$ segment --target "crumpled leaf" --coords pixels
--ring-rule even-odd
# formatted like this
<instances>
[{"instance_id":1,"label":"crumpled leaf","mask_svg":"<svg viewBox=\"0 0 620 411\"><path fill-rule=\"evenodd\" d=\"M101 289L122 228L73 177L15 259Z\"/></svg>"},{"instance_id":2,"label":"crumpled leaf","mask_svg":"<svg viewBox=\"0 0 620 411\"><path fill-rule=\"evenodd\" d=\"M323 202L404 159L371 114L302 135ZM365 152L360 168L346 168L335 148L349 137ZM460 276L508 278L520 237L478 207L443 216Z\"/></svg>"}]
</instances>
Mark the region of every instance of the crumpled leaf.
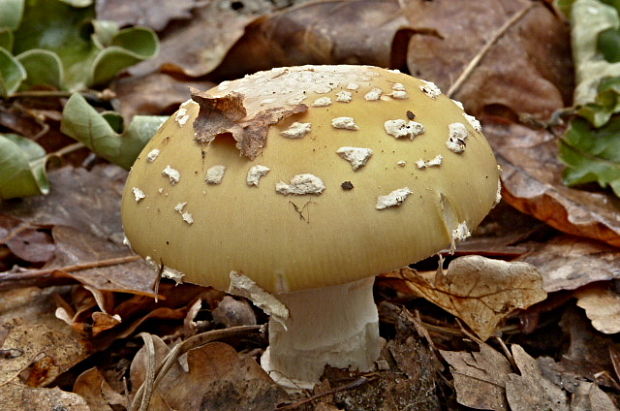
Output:
<instances>
[{"instance_id":1,"label":"crumpled leaf","mask_svg":"<svg viewBox=\"0 0 620 411\"><path fill-rule=\"evenodd\" d=\"M521 346L514 344L511 348L512 355L521 375L514 374L510 374L506 383L506 396L511 410L516 411L544 410L565 411L569 410L566 393L559 387L554 384L543 376L535 359L528 355Z\"/></svg>"},{"instance_id":2,"label":"crumpled leaf","mask_svg":"<svg viewBox=\"0 0 620 411\"><path fill-rule=\"evenodd\" d=\"M590 126L587 121L579 118L572 120L569 128L562 138L559 152L561 161L568 167L564 170L564 182L568 185L577 185L595 182L604 188L610 186L616 196L620 197L620 117L614 116L604 127L596 129Z\"/></svg>"},{"instance_id":3,"label":"crumpled leaf","mask_svg":"<svg viewBox=\"0 0 620 411\"><path fill-rule=\"evenodd\" d=\"M55 306L53 294L63 290L51 288L43 290L33 287L0 292L0 328L8 329L8 333L0 345L1 350L17 350L19 355L9 358L3 358L0 362L0 387L10 385L24 383L33 387L46 386L59 375L90 355L92 350L82 338L63 322L54 317Z\"/></svg>"},{"instance_id":4,"label":"crumpled leaf","mask_svg":"<svg viewBox=\"0 0 620 411\"><path fill-rule=\"evenodd\" d=\"M113 390L109 383L105 379L101 372L95 366L81 373L75 380L72 391L84 398L91 410L112 411L112 405L127 407L125 397Z\"/></svg>"},{"instance_id":5,"label":"crumpled leaf","mask_svg":"<svg viewBox=\"0 0 620 411\"><path fill-rule=\"evenodd\" d=\"M91 411L86 402L82 397L74 393L64 391L57 387L51 388L35 388L20 384L7 384L0 386L0 408L4 410L42 410Z\"/></svg>"},{"instance_id":6,"label":"crumpled leaf","mask_svg":"<svg viewBox=\"0 0 620 411\"><path fill-rule=\"evenodd\" d=\"M508 405L505 396L505 385L508 378L508 374L512 372L510 363L504 356L486 344L480 344L480 352L456 352L439 350L442 356L450 366L450 371L454 379L454 387L456 391L458 403L475 409L508 410Z\"/></svg>"},{"instance_id":7,"label":"crumpled leaf","mask_svg":"<svg viewBox=\"0 0 620 411\"><path fill-rule=\"evenodd\" d=\"M16 59L6 50L0 47L0 96L4 97L9 95L16 91L22 82L26 77L26 71L22 64Z\"/></svg>"},{"instance_id":8,"label":"crumpled leaf","mask_svg":"<svg viewBox=\"0 0 620 411\"><path fill-rule=\"evenodd\" d=\"M577 305L585 310L587 316L591 321L594 328L605 334L613 334L620 333L620 295L607 287L602 285L590 287L577 291L576 295L577 299Z\"/></svg>"},{"instance_id":9,"label":"crumpled leaf","mask_svg":"<svg viewBox=\"0 0 620 411\"><path fill-rule=\"evenodd\" d=\"M247 27L245 33L230 51L214 75L235 78L244 74L281 66L295 66L309 64L364 64L392 68L404 68L407 42L412 32L409 23L402 13L400 3L395 0L332 0L330 1L311 1L253 21Z\"/></svg>"},{"instance_id":10,"label":"crumpled leaf","mask_svg":"<svg viewBox=\"0 0 620 411\"><path fill-rule=\"evenodd\" d=\"M187 353L187 372L177 361L162 379L151 398L149 409L157 410L174 409L202 409L217 410L246 409L274 409L282 395L281 391L256 362L251 357L239 354L229 345L217 341L192 350ZM132 386L136 389L145 381L148 357L144 347L135 355L130 372ZM152 336L155 347L155 366L161 363L164 357L170 350L158 336Z\"/></svg>"},{"instance_id":11,"label":"crumpled leaf","mask_svg":"<svg viewBox=\"0 0 620 411\"><path fill-rule=\"evenodd\" d=\"M181 19L186 20L191 18L191 9L195 6L196 0L178 0L174 1L164 0L135 0L131 1L119 0L99 0L96 4L97 15L99 19L112 21L116 22L119 26L136 25L140 25L145 26L157 31L164 29L171 20Z\"/></svg>"},{"instance_id":12,"label":"crumpled leaf","mask_svg":"<svg viewBox=\"0 0 620 411\"><path fill-rule=\"evenodd\" d=\"M49 183L45 172L46 156L45 150L35 142L29 139L13 134L0 134L0 199L5 199L43 194L49 193Z\"/></svg>"},{"instance_id":13,"label":"crumpled leaf","mask_svg":"<svg viewBox=\"0 0 620 411\"><path fill-rule=\"evenodd\" d=\"M399 274L408 280L408 285L414 292L463 320L483 341L493 335L498 324L514 310L526 308L546 298L546 293L542 288L542 277L535 267L526 263L495 260L473 255L456 258L449 264L447 272L439 269L433 278L427 278L408 268L402 268Z\"/></svg>"},{"instance_id":14,"label":"crumpled leaf","mask_svg":"<svg viewBox=\"0 0 620 411\"><path fill-rule=\"evenodd\" d=\"M549 293L562 290L573 290L593 282L620 279L620 250L616 248L597 241L565 235L561 235L540 243L529 243L530 251L517 259L536 266L543 278L543 289Z\"/></svg>"},{"instance_id":15,"label":"crumpled leaf","mask_svg":"<svg viewBox=\"0 0 620 411\"><path fill-rule=\"evenodd\" d=\"M528 0L487 0L463 3L449 0L437 0L430 2L422 0L407 0L403 9L414 28L424 28L436 31L439 35L416 35L411 38L407 55L409 71L414 75L435 82L442 90L453 98L463 101L467 110L478 117L485 111L502 113L507 107L515 118L531 117L545 119L555 111L569 104L572 91L572 67L567 28L564 21L541 2L532 2ZM469 70L468 66L479 55L482 59ZM505 24L509 24L505 32L500 32ZM483 52L488 43L490 48Z\"/></svg>"},{"instance_id":16,"label":"crumpled leaf","mask_svg":"<svg viewBox=\"0 0 620 411\"><path fill-rule=\"evenodd\" d=\"M113 163L129 169L144 146L168 117L162 116L136 116L126 129L121 133L117 133L104 116L96 111L80 94L74 94L67 102L63 111L63 117L60 131L81 142L98 155Z\"/></svg>"},{"instance_id":17,"label":"crumpled leaf","mask_svg":"<svg viewBox=\"0 0 620 411\"><path fill-rule=\"evenodd\" d=\"M555 137L545 130L535 130L513 123L509 124L487 121L485 125L485 134L493 148L497 159L503 170L502 174L503 198L512 206L525 213L530 214L557 229L570 234L596 239L617 247L620 246L620 221L617 217L620 204L615 198L609 195L572 189L563 185L561 176L563 168L557 158L557 143Z\"/></svg>"},{"instance_id":18,"label":"crumpled leaf","mask_svg":"<svg viewBox=\"0 0 620 411\"><path fill-rule=\"evenodd\" d=\"M209 1L202 4L194 9L192 18L188 21L184 21L170 27L162 36L160 53L157 57L133 67L129 70L132 75L144 75L158 70L163 67L167 72L180 73L188 76L197 77L208 74L218 66L228 51L243 34L246 26L254 16L236 12L226 6L226 2L218 1ZM178 2L173 3L184 4Z\"/></svg>"}]
</instances>

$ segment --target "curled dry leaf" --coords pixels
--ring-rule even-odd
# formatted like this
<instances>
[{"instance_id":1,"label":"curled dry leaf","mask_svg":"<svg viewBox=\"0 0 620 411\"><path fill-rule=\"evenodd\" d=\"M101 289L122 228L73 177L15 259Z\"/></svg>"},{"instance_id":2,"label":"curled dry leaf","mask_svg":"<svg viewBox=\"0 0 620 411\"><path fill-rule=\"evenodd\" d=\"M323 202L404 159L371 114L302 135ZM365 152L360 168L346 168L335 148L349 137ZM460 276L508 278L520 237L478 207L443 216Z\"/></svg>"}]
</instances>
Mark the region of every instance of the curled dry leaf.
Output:
<instances>
[{"instance_id":1,"label":"curled dry leaf","mask_svg":"<svg viewBox=\"0 0 620 411\"><path fill-rule=\"evenodd\" d=\"M226 3L223 1L208 1L194 9L190 20L177 22L160 34L161 38L160 51L159 55L153 59L141 63L131 68L129 72L134 75L142 75L156 71L161 68L168 72L184 74L188 76L197 77L208 74L216 68L230 49L243 34L246 26L255 17L234 11L229 7L222 7Z\"/></svg>"},{"instance_id":2,"label":"curled dry leaf","mask_svg":"<svg viewBox=\"0 0 620 411\"><path fill-rule=\"evenodd\" d=\"M53 294L63 290L51 288L43 290L35 288L24 288L0 293L0 329L9 330L0 345L0 350L17 350L20 354L0 360L0 387L24 384L34 387L44 386L52 381L58 376L89 356L91 352L86 341L63 322L54 316L55 307ZM1 395L1 399L7 398Z\"/></svg>"},{"instance_id":3,"label":"curled dry leaf","mask_svg":"<svg viewBox=\"0 0 620 411\"><path fill-rule=\"evenodd\" d=\"M191 9L195 6L196 0L177 0L173 1L163 0L136 0L128 2L123 0L100 0L96 2L96 10L98 19L114 21L120 26L135 25L140 25L149 27L157 31L162 30L171 20L180 19L187 19L191 18Z\"/></svg>"},{"instance_id":4,"label":"curled dry leaf","mask_svg":"<svg viewBox=\"0 0 620 411\"><path fill-rule=\"evenodd\" d=\"M186 82L178 80L166 74L158 73L153 73L143 76L134 76L118 78L109 86L116 96L112 103L116 111L120 112L126 124L130 124L131 120L136 114L147 115L159 115L171 113L182 103L190 98L190 87L201 89L208 89L214 86L214 83L203 81Z\"/></svg>"},{"instance_id":5,"label":"curled dry leaf","mask_svg":"<svg viewBox=\"0 0 620 411\"><path fill-rule=\"evenodd\" d=\"M506 410L508 406L505 396L505 384L511 371L510 362L501 354L486 344L480 344L480 352L462 352L440 351L442 356L450 366L450 371L453 377L458 403L475 409Z\"/></svg>"},{"instance_id":6,"label":"curled dry leaf","mask_svg":"<svg viewBox=\"0 0 620 411\"><path fill-rule=\"evenodd\" d=\"M242 325L257 325L256 315L247 300L239 300L229 296L225 296L214 310L212 310L212 314L214 321L227 327Z\"/></svg>"},{"instance_id":7,"label":"curled dry leaf","mask_svg":"<svg viewBox=\"0 0 620 411\"><path fill-rule=\"evenodd\" d=\"M514 310L526 308L546 298L546 293L542 288L542 277L533 265L520 262L507 262L473 255L456 258L450 264L446 273L439 269L432 280L408 268L402 268L398 274L405 277L411 290L461 319L484 341L493 335L498 324Z\"/></svg>"},{"instance_id":8,"label":"curled dry leaf","mask_svg":"<svg viewBox=\"0 0 620 411\"><path fill-rule=\"evenodd\" d=\"M593 282L620 279L620 250L600 242L583 238L565 235L559 235L543 243L526 243L530 251L517 259L533 265L538 269L543 278L543 287L548 293L561 290L573 290Z\"/></svg>"},{"instance_id":9,"label":"curled dry leaf","mask_svg":"<svg viewBox=\"0 0 620 411\"><path fill-rule=\"evenodd\" d=\"M506 396L511 410L516 411L546 410L569 411L566 393L560 388L547 379L543 377L540 368L535 359L528 355L520 345L513 344L511 350L514 360L521 374L510 374L506 383Z\"/></svg>"},{"instance_id":10,"label":"curled dry leaf","mask_svg":"<svg viewBox=\"0 0 620 411\"><path fill-rule=\"evenodd\" d=\"M497 106L507 107L519 116L534 116L545 119L555 111L570 103L573 77L568 27L565 22L541 2L532 2L528 0L486 0L464 3L442 0L430 2L422 0L407 0L404 7L405 13L414 26L434 29L440 36L416 35L411 38L407 57L409 70L412 74L436 82L441 89L452 97L464 102L468 110L476 115L482 114L486 108Z\"/></svg>"},{"instance_id":11,"label":"curled dry leaf","mask_svg":"<svg viewBox=\"0 0 620 411\"><path fill-rule=\"evenodd\" d=\"M561 175L563 167L557 159L557 142L552 134L544 130L535 130L516 124L507 124L488 121L485 125L485 134L493 147L502 171L503 199L520 211L530 214L557 229L567 233L599 240L617 247L620 246L620 201L610 195L573 189L563 185Z\"/></svg>"},{"instance_id":12,"label":"curled dry leaf","mask_svg":"<svg viewBox=\"0 0 620 411\"><path fill-rule=\"evenodd\" d=\"M0 409L7 410L42 410L91 411L86 401L80 395L73 393L64 391L57 387L51 388L34 388L19 384L8 384L4 385L0 385Z\"/></svg>"},{"instance_id":13,"label":"curled dry leaf","mask_svg":"<svg viewBox=\"0 0 620 411\"><path fill-rule=\"evenodd\" d=\"M577 305L585 310L586 315L591 321L594 328L603 333L608 334L615 334L620 332L620 295L616 292L603 285L598 285L585 288L576 292L577 301Z\"/></svg>"},{"instance_id":14,"label":"curled dry leaf","mask_svg":"<svg viewBox=\"0 0 620 411\"><path fill-rule=\"evenodd\" d=\"M79 395L86 400L91 410L111 411L114 409L111 405L127 407L126 401L124 396L114 390L106 380L100 371L95 366L85 371L77 377L73 386L73 392Z\"/></svg>"},{"instance_id":15,"label":"curled dry leaf","mask_svg":"<svg viewBox=\"0 0 620 411\"><path fill-rule=\"evenodd\" d=\"M281 66L295 66L309 64L364 64L382 67L402 68L405 64L407 42L411 33L409 23L403 15L398 0L329 0L308 2L272 15L257 19L248 25L244 35L230 51L214 75L231 78L239 77L244 74Z\"/></svg>"},{"instance_id":16,"label":"curled dry leaf","mask_svg":"<svg viewBox=\"0 0 620 411\"><path fill-rule=\"evenodd\" d=\"M18 234L6 242L6 244L13 254L25 261L33 263L43 263L47 262L54 256L55 246L50 235L46 232L38 230L34 228L20 229ZM2 235L0 232L0 242L2 242Z\"/></svg>"},{"instance_id":17,"label":"curled dry leaf","mask_svg":"<svg viewBox=\"0 0 620 411\"><path fill-rule=\"evenodd\" d=\"M274 409L283 394L257 363L251 357L240 355L230 346L224 343L214 342L192 350L187 353L187 372L177 360L161 380L151 397L149 409L200 409L219 410L244 409ZM132 385L136 389L145 381L147 374L147 350L143 347L136 355L132 363L130 372ZM153 335L154 351L154 367L161 363L170 350L159 337Z\"/></svg>"}]
</instances>

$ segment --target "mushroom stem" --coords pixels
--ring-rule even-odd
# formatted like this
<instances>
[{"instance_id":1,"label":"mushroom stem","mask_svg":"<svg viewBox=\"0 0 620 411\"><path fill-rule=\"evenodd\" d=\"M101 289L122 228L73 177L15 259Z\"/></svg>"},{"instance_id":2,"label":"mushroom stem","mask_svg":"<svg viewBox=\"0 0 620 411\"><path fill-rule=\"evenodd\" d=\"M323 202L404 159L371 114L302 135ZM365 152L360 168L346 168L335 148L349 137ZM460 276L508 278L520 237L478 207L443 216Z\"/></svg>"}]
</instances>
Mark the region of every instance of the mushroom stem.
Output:
<instances>
[{"instance_id":1,"label":"mushroom stem","mask_svg":"<svg viewBox=\"0 0 620 411\"><path fill-rule=\"evenodd\" d=\"M374 302L372 292L374 277L364 279L340 285L281 294L276 297L288 308L290 315L283 323L272 319L269 323L269 347L261 359L262 366L276 382L286 387L295 388L310 388L318 381L326 365L341 368L349 368L361 371L371 371L385 341L379 335L377 307Z\"/></svg>"}]
</instances>

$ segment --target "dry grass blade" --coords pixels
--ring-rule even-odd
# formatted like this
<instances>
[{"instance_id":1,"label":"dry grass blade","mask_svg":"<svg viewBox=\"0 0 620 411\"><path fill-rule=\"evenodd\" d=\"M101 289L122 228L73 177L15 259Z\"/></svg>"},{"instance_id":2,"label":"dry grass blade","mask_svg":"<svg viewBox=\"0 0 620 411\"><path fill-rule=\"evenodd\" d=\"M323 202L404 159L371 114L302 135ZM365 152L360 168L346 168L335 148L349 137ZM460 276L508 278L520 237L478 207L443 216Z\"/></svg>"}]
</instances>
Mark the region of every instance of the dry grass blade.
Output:
<instances>
[{"instance_id":1,"label":"dry grass blade","mask_svg":"<svg viewBox=\"0 0 620 411\"><path fill-rule=\"evenodd\" d=\"M154 346L151 352L144 334L141 335L147 345L147 359L148 357L147 377L144 382L138 389L129 409L129 411L143 411L148 409L148 405L152 394L168 371L178 359L183 354L190 350L221 339L236 337L253 332L259 331L264 327L258 326L240 326L217 330L212 330L192 336L186 340L179 343L174 346L159 365L155 367L155 357ZM151 369L155 371L151 380ZM152 337L149 342L153 344Z\"/></svg>"}]
</instances>

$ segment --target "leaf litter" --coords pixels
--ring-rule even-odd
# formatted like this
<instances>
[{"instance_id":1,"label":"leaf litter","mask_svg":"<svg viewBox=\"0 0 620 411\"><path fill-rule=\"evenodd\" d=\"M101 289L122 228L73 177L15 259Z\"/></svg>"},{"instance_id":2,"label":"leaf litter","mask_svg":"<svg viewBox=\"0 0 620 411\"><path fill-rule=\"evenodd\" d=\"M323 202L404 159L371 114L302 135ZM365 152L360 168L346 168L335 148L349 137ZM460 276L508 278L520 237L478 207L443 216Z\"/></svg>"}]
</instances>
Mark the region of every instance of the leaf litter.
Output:
<instances>
[{"instance_id":1,"label":"leaf litter","mask_svg":"<svg viewBox=\"0 0 620 411\"><path fill-rule=\"evenodd\" d=\"M359 63L404 69L435 82L483 121L484 129L502 165L503 201L470 240L459 244L445 271L434 273L433 258L379 278L376 288L385 345L377 370L366 374L328 368L315 390L295 395L280 390L255 363L266 343L260 330L267 317L243 298L227 296L214 289L160 280L123 245L118 205L126 172L81 155L71 168L49 163L50 195L2 202L0 206L0 294L0 366L10 371L0 373L8 382L0 387L0 408L36 406L75 409L161 409L208 406L210 410L234 408L324 410L377 409L392 410L473 407L492 409L614 409L620 402L620 349L617 340L618 203L609 193L563 187L563 166L557 159L557 117L548 122L552 112L570 104L573 81L566 22L547 2L489 0L457 7L446 1L211 2L182 1L140 13L138 8L159 3L145 0L129 6L113 1L97 2L98 12L124 25L144 23L160 32L163 58L144 63L113 83L113 93L85 93L89 104L100 110L113 106L129 123L136 114L167 114L189 95L185 85L208 89L212 82L280 64ZM16 132L41 144L47 151L61 149L70 143L57 131L62 99L47 106L19 97L20 111L13 100L0 106L0 132ZM372 38L361 36L354 22L364 21ZM472 262L467 270L457 269L463 260ZM473 253L487 257L464 258Z\"/></svg>"}]
</instances>

